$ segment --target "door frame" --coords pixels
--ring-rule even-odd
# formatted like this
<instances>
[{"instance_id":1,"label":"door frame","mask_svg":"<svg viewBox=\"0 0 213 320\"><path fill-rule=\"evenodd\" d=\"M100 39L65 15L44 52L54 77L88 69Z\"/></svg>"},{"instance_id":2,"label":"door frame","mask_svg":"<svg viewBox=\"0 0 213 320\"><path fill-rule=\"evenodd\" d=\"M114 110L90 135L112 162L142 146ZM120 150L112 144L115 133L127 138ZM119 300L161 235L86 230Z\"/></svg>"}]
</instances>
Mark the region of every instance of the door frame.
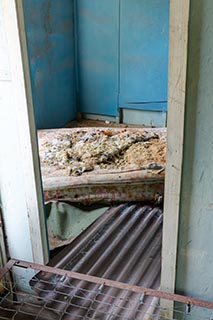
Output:
<instances>
[{"instance_id":1,"label":"door frame","mask_svg":"<svg viewBox=\"0 0 213 320\"><path fill-rule=\"evenodd\" d=\"M164 212L163 233L162 263L161 282L161 289L169 292L174 293L175 289L178 240L179 214L180 210L181 190L182 167L183 157L184 133L185 104L186 90L187 66L188 42L188 31L190 4L190 0L170 0L170 25L169 48L169 66L168 89L168 104L167 127L167 150L166 163L165 186ZM162 301L163 307L172 308L172 302L168 301Z\"/></svg>"},{"instance_id":2,"label":"door frame","mask_svg":"<svg viewBox=\"0 0 213 320\"><path fill-rule=\"evenodd\" d=\"M168 132L167 155L165 186L164 219L163 232L162 271L161 289L174 292L175 288L178 233L182 168L184 133L185 100L186 86L187 54L189 11L190 0L170 0L170 18L169 61L168 100ZM27 183L29 188L33 191L25 194L26 190L22 190L23 195L32 210L31 215L26 211L26 216L31 226L30 231L32 248L35 262L41 261L45 262L47 249L47 240L44 235L44 213L42 205L41 180L38 159L38 153L36 141L35 124L33 114L32 98L29 77L29 70L26 46L25 29L24 31L22 0L0 0L4 4L5 12L6 25L15 30L15 43L11 42L11 55L13 50L18 53L18 67L13 65L17 83L21 82L21 88L20 93L23 104L17 106L19 114L18 119L18 129L20 136L20 143L22 150L27 150L29 153L29 157L22 157L27 171ZM27 126L24 131L20 128L24 126L22 120ZM35 206L32 209L32 198ZM21 68L18 75L17 68ZM37 239L37 245L33 240ZM25 87L23 90L23 83L25 83ZM26 95L26 100L22 97ZM9 201L9 197L5 200Z\"/></svg>"},{"instance_id":3,"label":"door frame","mask_svg":"<svg viewBox=\"0 0 213 320\"><path fill-rule=\"evenodd\" d=\"M3 61L3 73L0 73L0 101L4 107L0 109L0 117L2 122L0 128L1 153L0 164L0 175L1 203L8 249L11 258L27 260L41 264L47 263L49 254L44 211L42 186L38 153L33 106L29 67L23 11L23 0L0 0L1 12L1 31L4 36L1 40L0 46L1 54L8 58Z\"/></svg>"}]
</instances>

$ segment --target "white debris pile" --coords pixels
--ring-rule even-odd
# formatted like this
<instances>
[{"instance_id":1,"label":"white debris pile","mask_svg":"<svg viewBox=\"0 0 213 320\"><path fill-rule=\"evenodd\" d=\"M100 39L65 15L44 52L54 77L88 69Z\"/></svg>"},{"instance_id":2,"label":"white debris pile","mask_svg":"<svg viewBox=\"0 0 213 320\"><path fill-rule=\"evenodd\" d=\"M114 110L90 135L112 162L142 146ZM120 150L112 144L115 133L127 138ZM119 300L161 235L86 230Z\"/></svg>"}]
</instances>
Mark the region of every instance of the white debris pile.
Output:
<instances>
[{"instance_id":1,"label":"white debris pile","mask_svg":"<svg viewBox=\"0 0 213 320\"><path fill-rule=\"evenodd\" d=\"M59 169L67 169L67 174L76 175L80 175L84 172L96 169L122 169L123 167L128 168L128 166L134 165L138 168L161 169L165 164L165 148L166 142L155 133L146 131L140 132L133 132L126 129L115 131L108 129L83 129L70 133L63 134L61 133L57 133L52 140L42 139L39 144L39 149L41 164L43 166L53 166Z\"/></svg>"}]
</instances>

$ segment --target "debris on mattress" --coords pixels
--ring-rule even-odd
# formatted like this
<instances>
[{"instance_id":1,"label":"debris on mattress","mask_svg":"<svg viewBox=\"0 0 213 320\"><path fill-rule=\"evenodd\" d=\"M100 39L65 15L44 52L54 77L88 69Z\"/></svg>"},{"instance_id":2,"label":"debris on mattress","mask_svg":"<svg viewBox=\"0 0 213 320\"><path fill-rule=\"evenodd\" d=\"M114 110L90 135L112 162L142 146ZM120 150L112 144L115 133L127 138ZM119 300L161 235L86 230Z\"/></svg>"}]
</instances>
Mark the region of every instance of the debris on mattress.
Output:
<instances>
[{"instance_id":1,"label":"debris on mattress","mask_svg":"<svg viewBox=\"0 0 213 320\"><path fill-rule=\"evenodd\" d=\"M54 135L44 135L39 140L39 151L42 168L52 167L55 172L63 170L65 175L79 176L86 172L97 170L120 170L124 169L135 170L145 169L152 170L164 170L165 164L165 156L166 142L165 136L161 136L156 132L147 130L137 131L133 131L126 129L119 130L90 128L84 129L83 128L73 131L56 131Z\"/></svg>"}]
</instances>

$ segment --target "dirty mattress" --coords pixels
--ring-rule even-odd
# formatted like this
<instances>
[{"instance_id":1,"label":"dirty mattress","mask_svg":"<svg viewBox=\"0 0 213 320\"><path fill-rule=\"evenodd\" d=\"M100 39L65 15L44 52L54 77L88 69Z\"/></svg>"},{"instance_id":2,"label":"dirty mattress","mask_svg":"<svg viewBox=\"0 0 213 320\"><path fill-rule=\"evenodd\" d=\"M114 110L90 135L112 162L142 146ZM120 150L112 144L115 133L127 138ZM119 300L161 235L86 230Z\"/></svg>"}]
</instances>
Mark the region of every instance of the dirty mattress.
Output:
<instances>
[{"instance_id":1,"label":"dirty mattress","mask_svg":"<svg viewBox=\"0 0 213 320\"><path fill-rule=\"evenodd\" d=\"M118 129L114 128L74 128L70 129L64 129L42 130L38 131L39 149L45 201L66 201L79 202L89 204L99 202L105 203L113 201L161 201L163 194L165 160L166 138L166 129L161 128L157 129L150 128L142 129L123 128Z\"/></svg>"}]
</instances>

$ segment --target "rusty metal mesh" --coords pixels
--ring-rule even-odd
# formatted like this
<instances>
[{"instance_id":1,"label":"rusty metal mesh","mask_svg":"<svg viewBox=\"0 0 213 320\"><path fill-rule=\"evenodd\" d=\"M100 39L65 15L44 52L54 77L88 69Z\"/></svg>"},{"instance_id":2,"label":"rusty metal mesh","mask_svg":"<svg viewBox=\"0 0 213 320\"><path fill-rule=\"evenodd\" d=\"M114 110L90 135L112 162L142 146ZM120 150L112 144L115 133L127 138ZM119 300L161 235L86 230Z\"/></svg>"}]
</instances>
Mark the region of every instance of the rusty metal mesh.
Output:
<instances>
[{"instance_id":1,"label":"rusty metal mesh","mask_svg":"<svg viewBox=\"0 0 213 320\"><path fill-rule=\"evenodd\" d=\"M151 319L155 320L160 319L164 320L189 319L197 320L202 319L213 320L213 310L210 308L210 315L204 316L203 310L188 302L187 298L183 299L187 303L179 303L171 310L160 307L160 291L156 291L156 296L153 294L154 290L151 291L151 295L147 294L145 290L142 293L142 288L115 282L111 285L100 278L95 278L96 284L88 275L88 281L85 280L86 275L82 275L82 280L80 274L73 278L60 269L48 268L48 271L42 270L34 276L30 282L24 283L23 279L19 279L16 274L17 284L2 280L2 284L4 291L0 299L0 319L9 320L7 319L21 320L30 319L42 320L49 319L53 320L84 319L107 320L128 320ZM16 272L17 268L15 268L12 275ZM37 273L40 269L36 267ZM26 262L24 266L26 269ZM121 289L123 287L128 289Z\"/></svg>"}]
</instances>

